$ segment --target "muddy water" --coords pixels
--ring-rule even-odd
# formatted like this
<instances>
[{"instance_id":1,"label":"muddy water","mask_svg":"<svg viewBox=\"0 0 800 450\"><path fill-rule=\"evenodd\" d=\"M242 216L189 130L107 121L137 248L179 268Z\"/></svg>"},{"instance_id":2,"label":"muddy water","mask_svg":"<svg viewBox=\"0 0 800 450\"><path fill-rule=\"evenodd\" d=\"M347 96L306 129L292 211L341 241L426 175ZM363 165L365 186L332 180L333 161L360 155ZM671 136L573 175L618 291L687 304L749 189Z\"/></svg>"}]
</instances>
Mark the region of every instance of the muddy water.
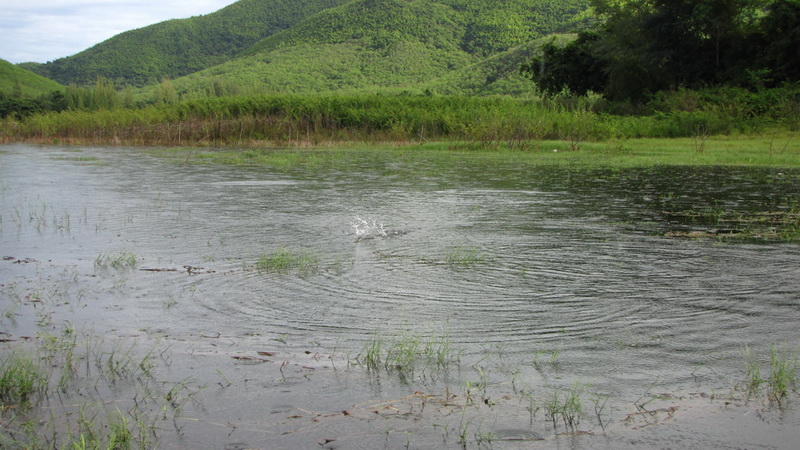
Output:
<instances>
[{"instance_id":1,"label":"muddy water","mask_svg":"<svg viewBox=\"0 0 800 450\"><path fill-rule=\"evenodd\" d=\"M464 429L469 446L565 448L626 448L705 447L790 448L800 423L795 407L777 408L757 399L746 401L736 387L744 381L746 346L765 363L771 346L794 349L800 346L797 322L800 305L800 247L796 244L667 238L666 231L692 229L696 224L676 222L666 211L723 208L772 210L789 207L800 198L800 173L791 170L715 168L596 169L528 168L512 163L474 163L462 156L356 153L336 163L277 169L191 164L189 157L165 158L140 149L36 147L17 145L0 147L0 257L0 307L7 311L0 330L12 337L33 336L69 323L84 332L167 345L171 355L163 376L176 380L191 377L203 385L174 427L160 432L161 447L297 448L460 447ZM387 342L410 337L447 336L460 360L445 371L420 371L408 377L371 373L353 364L367 344L381 338ZM542 406L554 393L582 385L585 416L574 434L553 425ZM258 258L282 249L314 256L315 267L274 271L256 270ZM135 254L136 268L114 268L97 258ZM465 250L473 259L459 260L451 255ZM605 407L596 413L597 399L607 399Z\"/></svg>"}]
</instances>

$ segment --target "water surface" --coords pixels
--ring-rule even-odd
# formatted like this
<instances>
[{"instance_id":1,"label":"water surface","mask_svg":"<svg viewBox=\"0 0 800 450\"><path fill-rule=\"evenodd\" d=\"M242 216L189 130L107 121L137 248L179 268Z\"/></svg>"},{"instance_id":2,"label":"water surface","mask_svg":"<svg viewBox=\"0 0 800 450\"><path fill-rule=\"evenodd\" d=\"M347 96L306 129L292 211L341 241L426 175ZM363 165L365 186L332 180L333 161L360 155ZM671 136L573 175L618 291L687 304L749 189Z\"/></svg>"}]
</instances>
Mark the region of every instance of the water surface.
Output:
<instances>
[{"instance_id":1,"label":"water surface","mask_svg":"<svg viewBox=\"0 0 800 450\"><path fill-rule=\"evenodd\" d=\"M771 347L798 348L797 318L800 305L800 248L797 244L669 238L664 233L698 226L676 220L668 212L719 208L780 210L800 198L799 172L781 169L671 167L617 170L474 163L463 155L355 153L341 163L281 168L189 164L180 158L167 159L142 149L41 147L13 145L0 148L0 257L0 308L8 309L19 292L45 294L46 320L27 302L0 323L9 336L32 336L68 323L95 334L172 342L171 374L209 380L180 435L164 434L163 446L297 447L326 446L412 448L461 447L456 432L464 427L446 405L375 421L380 401L410 397L402 404L419 407L420 393L464 395L470 383L488 382L493 390L483 410L470 410L473 428L495 433L495 447L641 448L678 446L772 448L788 447L800 422L793 406L782 410L741 399L732 408L709 397L732 390L744 380L746 346L765 359ZM407 336L445 336L460 353L460 364L444 373L402 380L385 373L377 377L349 363L375 338L389 341ZM538 393L540 400L577 384L584 387L586 410L577 434L565 435L542 415L532 418L518 391ZM314 256L318 263L312 270L260 271L254 267L260 256L283 249ZM287 356L295 372L275 363L251 364L229 357L267 349ZM135 254L139 266L125 270L95 266L99 255ZM662 417L636 424L641 398L658 398ZM508 429L536 433L548 439L541 442L500 439ZM610 398L602 427L594 417L591 398ZM468 251L476 260L453 261L456 251ZM236 384L216 386L220 371ZM469 445L488 445L473 433ZM236 426L207 426L227 422Z\"/></svg>"}]
</instances>

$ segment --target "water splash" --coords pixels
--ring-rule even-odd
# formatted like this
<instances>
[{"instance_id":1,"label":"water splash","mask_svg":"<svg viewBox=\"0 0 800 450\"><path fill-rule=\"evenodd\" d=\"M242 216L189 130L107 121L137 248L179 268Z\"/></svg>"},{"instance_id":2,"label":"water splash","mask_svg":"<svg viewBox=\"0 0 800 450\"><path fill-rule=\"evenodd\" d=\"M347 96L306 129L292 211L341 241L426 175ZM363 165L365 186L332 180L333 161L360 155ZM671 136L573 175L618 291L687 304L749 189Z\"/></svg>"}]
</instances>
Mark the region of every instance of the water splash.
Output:
<instances>
[{"instance_id":1,"label":"water splash","mask_svg":"<svg viewBox=\"0 0 800 450\"><path fill-rule=\"evenodd\" d=\"M383 222L382 224L373 219L364 219L355 215L351 224L354 230L356 236L356 240L369 239L376 237L386 237L389 233L385 230Z\"/></svg>"}]
</instances>

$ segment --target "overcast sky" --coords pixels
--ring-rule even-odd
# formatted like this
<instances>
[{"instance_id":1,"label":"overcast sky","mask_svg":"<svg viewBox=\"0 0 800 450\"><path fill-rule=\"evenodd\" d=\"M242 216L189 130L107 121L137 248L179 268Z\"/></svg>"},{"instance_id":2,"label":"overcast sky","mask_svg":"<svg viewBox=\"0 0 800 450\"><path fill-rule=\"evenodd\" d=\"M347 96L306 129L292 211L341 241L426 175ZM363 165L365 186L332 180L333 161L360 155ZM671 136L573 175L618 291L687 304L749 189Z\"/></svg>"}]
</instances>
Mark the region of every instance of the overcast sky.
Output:
<instances>
[{"instance_id":1,"label":"overcast sky","mask_svg":"<svg viewBox=\"0 0 800 450\"><path fill-rule=\"evenodd\" d=\"M0 58L15 63L32 61L42 63L77 53L122 32L171 19L209 14L237 1L235 0L0 0Z\"/></svg>"}]
</instances>

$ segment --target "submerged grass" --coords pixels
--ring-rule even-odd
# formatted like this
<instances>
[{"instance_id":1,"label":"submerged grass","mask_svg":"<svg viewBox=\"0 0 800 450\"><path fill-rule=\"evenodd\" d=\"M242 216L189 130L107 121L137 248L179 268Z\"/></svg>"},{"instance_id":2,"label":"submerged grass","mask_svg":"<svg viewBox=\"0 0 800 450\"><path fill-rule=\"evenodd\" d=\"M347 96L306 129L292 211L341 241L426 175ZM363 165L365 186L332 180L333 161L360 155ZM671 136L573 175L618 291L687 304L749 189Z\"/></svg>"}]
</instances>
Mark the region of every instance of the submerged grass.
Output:
<instances>
[{"instance_id":1,"label":"submerged grass","mask_svg":"<svg viewBox=\"0 0 800 450\"><path fill-rule=\"evenodd\" d=\"M122 253L110 254L102 253L97 256L94 263L95 267L100 268L127 269L130 268L134 268L140 263L136 254L124 252Z\"/></svg>"},{"instance_id":2,"label":"submerged grass","mask_svg":"<svg viewBox=\"0 0 800 450\"><path fill-rule=\"evenodd\" d=\"M277 250L269 253L265 253L261 255L255 265L256 269L261 272L285 272L292 269L296 269L304 273L313 272L317 270L319 266L319 257L308 251L293 251L285 248L281 248Z\"/></svg>"},{"instance_id":3,"label":"submerged grass","mask_svg":"<svg viewBox=\"0 0 800 450\"><path fill-rule=\"evenodd\" d=\"M435 336L424 337L417 335L405 335L389 341L377 336L368 342L356 357L355 362L373 373L384 371L395 374L402 380L407 380L416 373L425 373L432 370L447 370L451 363L457 363L460 359L460 352L455 347L446 334Z\"/></svg>"},{"instance_id":4,"label":"submerged grass","mask_svg":"<svg viewBox=\"0 0 800 450\"><path fill-rule=\"evenodd\" d=\"M798 360L797 353L786 349L782 350L773 345L770 350L768 371L765 377L758 357L752 353L749 347L745 347L745 356L747 361L744 387L749 397L765 395L767 400L782 407L790 393L797 390L797 368Z\"/></svg>"},{"instance_id":5,"label":"submerged grass","mask_svg":"<svg viewBox=\"0 0 800 450\"><path fill-rule=\"evenodd\" d=\"M185 381L180 383L180 396L176 395L168 380L154 378L156 351L142 352L117 342L110 343L99 337L77 333L71 326L66 326L60 335L41 334L32 341L2 347L6 354L0 363L0 448L68 448L72 449L127 448L158 448L159 422L177 418L184 403L191 397L194 387Z\"/></svg>"},{"instance_id":6,"label":"submerged grass","mask_svg":"<svg viewBox=\"0 0 800 450\"><path fill-rule=\"evenodd\" d=\"M484 258L476 247L472 246L457 246L449 249L446 253L445 258L445 262L450 265L459 266L471 266L483 262Z\"/></svg>"},{"instance_id":7,"label":"submerged grass","mask_svg":"<svg viewBox=\"0 0 800 450\"><path fill-rule=\"evenodd\" d=\"M40 401L47 393L49 379L43 367L35 363L31 357L14 353L5 357L0 366L0 410L4 413L13 409L26 408Z\"/></svg>"},{"instance_id":8,"label":"submerged grass","mask_svg":"<svg viewBox=\"0 0 800 450\"><path fill-rule=\"evenodd\" d=\"M552 395L544 404L545 412L552 422L554 430L558 428L558 423L563 422L564 427L570 431L576 431L582 417L583 409L583 401L581 397L583 391L583 387L576 383L570 390L564 391L554 390Z\"/></svg>"},{"instance_id":9,"label":"submerged grass","mask_svg":"<svg viewBox=\"0 0 800 450\"><path fill-rule=\"evenodd\" d=\"M791 391L796 389L797 385L796 366L797 368L797 356L789 353L788 351L781 351L774 347L772 347L770 355L770 368L767 383L769 388L768 393L769 398L780 405Z\"/></svg>"},{"instance_id":10,"label":"submerged grass","mask_svg":"<svg viewBox=\"0 0 800 450\"><path fill-rule=\"evenodd\" d=\"M0 448L54 448L87 449L159 448L169 441L173 424L180 443L185 437L181 422L195 420L182 412L183 405L194 395L195 382L190 378L177 382L166 380L160 370L152 370L158 355L154 350L141 352L124 343L78 333L69 324L57 335L39 335L35 347L19 345L28 351L15 353L51 377L44 379L29 408L2 407L10 415L0 416ZM460 372L460 354L444 331L428 333L409 333L386 339L376 336L366 345L356 361L375 377L390 374L403 383L435 381L430 388L441 380L452 383L451 372ZM441 395L418 392L396 400L381 399L378 407L365 404L353 406L370 412L383 411L393 414L406 408L420 417L433 417L446 433L458 432L460 444L480 447L491 444L494 435L481 427L486 410L501 402L514 403L513 396L496 397L487 387L501 388L509 383L489 384L487 372L475 365L482 379L471 388L481 391L480 401L471 398L469 383L463 397L446 387ZM576 427L581 415L573 397L580 397L580 393L567 397L559 393L553 405L553 414L559 421ZM462 419L456 426L446 418L451 415ZM171 358L162 355L161 359L168 365ZM58 375L69 380L62 383Z\"/></svg>"},{"instance_id":11,"label":"submerged grass","mask_svg":"<svg viewBox=\"0 0 800 450\"><path fill-rule=\"evenodd\" d=\"M675 221L696 227L701 226L702 230L682 231L671 231L666 234L671 237L712 238L729 241L753 241L758 240L795 242L800 240L800 211L795 204L786 209L777 204L772 209L759 211L743 211L718 208L699 211L694 210L678 211L663 211L670 221Z\"/></svg>"}]
</instances>

